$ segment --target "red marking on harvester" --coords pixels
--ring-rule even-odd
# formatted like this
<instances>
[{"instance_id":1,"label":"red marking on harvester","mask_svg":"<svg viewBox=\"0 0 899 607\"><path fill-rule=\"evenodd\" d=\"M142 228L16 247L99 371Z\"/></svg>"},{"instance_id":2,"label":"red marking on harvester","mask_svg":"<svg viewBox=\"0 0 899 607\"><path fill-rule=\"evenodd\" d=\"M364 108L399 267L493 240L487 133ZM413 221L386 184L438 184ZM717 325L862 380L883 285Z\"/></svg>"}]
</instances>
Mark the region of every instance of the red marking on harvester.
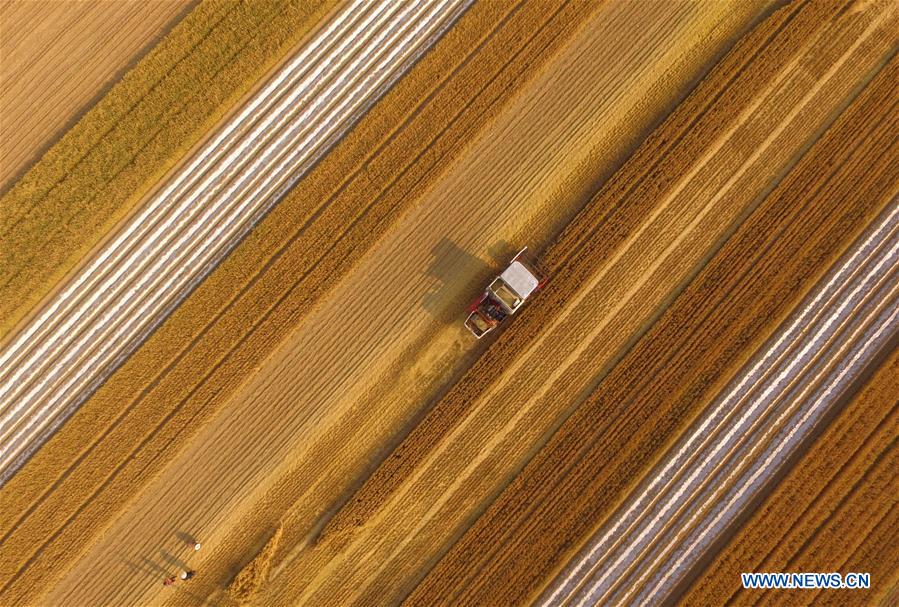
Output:
<instances>
[{"instance_id":1,"label":"red marking on harvester","mask_svg":"<svg viewBox=\"0 0 899 607\"><path fill-rule=\"evenodd\" d=\"M479 305L487 298L487 294L482 294L477 298L468 306L467 311L469 314L475 312Z\"/></svg>"}]
</instances>

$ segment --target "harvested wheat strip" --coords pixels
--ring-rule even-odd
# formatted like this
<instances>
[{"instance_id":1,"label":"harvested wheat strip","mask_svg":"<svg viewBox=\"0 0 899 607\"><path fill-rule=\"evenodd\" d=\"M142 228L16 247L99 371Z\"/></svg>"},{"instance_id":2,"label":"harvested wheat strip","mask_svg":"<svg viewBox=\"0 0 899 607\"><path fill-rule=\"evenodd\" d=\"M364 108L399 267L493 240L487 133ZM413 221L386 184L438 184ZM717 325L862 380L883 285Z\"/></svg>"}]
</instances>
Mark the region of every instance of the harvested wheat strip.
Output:
<instances>
[{"instance_id":1,"label":"harvested wheat strip","mask_svg":"<svg viewBox=\"0 0 899 607\"><path fill-rule=\"evenodd\" d=\"M691 286L606 381L606 385L564 425L562 430L525 470L410 597L412 603L423 603L470 589L473 578L486 586L469 600L524 600L541 582L546 561L557 564L561 552L573 547L634 475L689 416L692 407L727 362L740 355L738 345L768 327L796 293L797 284L807 284L822 262L828 260L843 245L831 240L824 249L811 248L812 241L841 234L836 216L857 227L885 204L884 191L890 192L894 178L881 163L878 174L843 172L838 189L828 188L818 207L806 207L803 225L794 222L804 207L798 201L810 196L829 155L845 153L840 138L866 122L872 110L860 102L848 119L842 119L820 146L803 161L757 212ZM750 263L760 250L772 256L748 274L735 270ZM849 203L844 197L858 190L860 176L870 177L871 194L857 193ZM867 148L853 170L881 157L880 151ZM785 228L790 237L776 244L760 244ZM708 311L716 309L729 311L711 323ZM636 420L655 420L642 427L650 431L635 428ZM595 443L599 435L614 430L603 442ZM521 581L510 579L510 571L520 572ZM523 546L545 546L535 554ZM659 382L648 388L645 380L650 376ZM687 344L663 346L666 339ZM502 567L502 579L489 571ZM881 99L885 91L882 79L878 89ZM674 360L666 359L666 352L678 354ZM502 548L484 552L483 545ZM741 311L741 318L732 318L735 309ZM517 534L514 545L508 539L513 532ZM559 475L569 480L557 485ZM730 304L717 302L723 296ZM745 306L735 304L745 297ZM683 384L666 385L675 380Z\"/></svg>"},{"instance_id":2,"label":"harvested wheat strip","mask_svg":"<svg viewBox=\"0 0 899 607\"><path fill-rule=\"evenodd\" d=\"M506 367L514 352L527 351L526 343L538 332L523 330L504 333L451 391L428 415L384 463L327 526L324 533L336 532L346 524L351 527L368 518L392 488L398 486L414 467L462 415L464 406L489 389L492 372ZM651 208L647 198L639 196L644 191L657 190L670 184L674 174L684 170L682 164L672 169L671 174L652 174L645 165L634 171L634 161L630 161L613 179L612 183L604 188L599 202L592 202L566 229L559 240L541 259L546 259L548 272L576 284L589 272L586 268L575 273L563 263L579 240L569 234L591 233L614 210L604 194L613 192L618 193L639 187L634 197L641 206L628 213L615 216L614 226L606 226L595 258L580 254L578 263L584 266L592 259L595 266L604 254L608 255L639 225L639 221ZM678 111L666 124L674 133L651 138L633 157L648 160L654 154L669 148L667 141L677 141L691 128L694 136L688 140L695 146L703 144L726 117L721 107L706 114L710 99L720 94L716 89L743 71L745 58L731 55L722 68L720 78L710 79L702 85L708 88L700 95L694 95L685 105L696 103L698 112L703 119L694 124L695 117L685 109ZM546 303L553 293L565 293L561 278L552 281L539 300L516 323L521 323L530 315L539 316L542 326L546 325L547 311L558 307L555 301ZM767 45L766 35L756 35L747 45ZM676 158L683 163L689 155L681 154ZM642 180L649 173L653 180ZM686 113L692 120L684 119Z\"/></svg>"},{"instance_id":3,"label":"harvested wheat strip","mask_svg":"<svg viewBox=\"0 0 899 607\"><path fill-rule=\"evenodd\" d=\"M64 520L69 516L58 514L76 508L86 514L63 533L67 537L86 537L97 523L94 513L111 512L112 505L139 484L132 473L145 474L144 453L149 450L156 454L156 444L163 448L173 436L181 437L194 429L198 412L205 414L210 398L219 403L229 391L220 382L238 382L249 367L247 361L265 355L260 342L270 348L317 296L349 262L345 254L356 254L383 230L383 223L408 205L440 170L439 161L457 152L473 130L491 118L500 102L508 98L527 77L526 67L541 59L579 22L577 16L590 9L589 5L578 5L561 12L565 18L544 31L538 28L539 36L523 21L490 45L502 48L502 52L488 54L489 61L469 62L468 58L455 70L453 64L469 46L460 39L452 43L460 49L434 58L430 54L423 59L421 74L414 70L412 88L431 87L437 75L451 75L446 88L426 98L430 103L420 112L413 109L421 97L412 94L413 104L397 103L402 96L393 98L372 121L363 121L362 138L351 132L353 153L368 154L372 148L382 149L377 140L367 142L365 138L380 133L385 119L388 126L396 123L396 111L410 112L398 134L387 137L387 153L375 156L371 166L383 180L371 182L371 175L349 166L345 168L335 167L330 156L323 161L325 181L351 173L352 188L336 183L340 214L328 217L314 227L323 244L315 246L293 232L292 216L318 196L330 196L305 188L306 179L247 240L253 248L242 249L227 259L221 273L217 271L200 289L203 298L191 297L185 304L191 312L177 313L150 342L153 346L143 358L146 347L138 352L139 364L126 364L127 374L118 373L101 391L107 411L100 410L104 425L123 408L117 404L128 391L118 381L143 383L148 371L157 372L160 360L177 353L171 346L182 347L183 333L192 335L197 317L209 309L220 309L232 292L239 291L239 306L225 308L227 321L213 327L211 331L228 331L221 334L203 331L206 339L193 341L191 347L197 346L188 358L175 357L178 372L155 379L139 396L136 410L128 410L130 431L140 433L125 439L118 422L89 455L90 460L76 462L78 467L64 474L49 494L31 479L24 479L20 485L25 491L4 493L4 500L17 499L19 495L43 495L38 503L24 508L27 517L12 536L17 541L26 541L30 533L57 528L50 520ZM317 254L334 248L332 241L346 223L340 215L349 212L367 214L365 220L353 227L345 244L321 263L300 261L313 252ZM253 278L246 270L258 270L257 262L248 262L268 250L277 253L274 265L266 264L265 282L251 281L252 288L265 287L261 292L243 291L234 287L234 277ZM45 446L36 456L41 463L41 476L67 467L70 450L60 445L50 457ZM399 180L387 170L397 155L404 156L410 144L423 145L424 151L403 171ZM261 329L250 339L245 339L246 326L240 319L246 317L259 318L258 305L270 297L278 305L262 316ZM194 396L197 361L216 372L213 383ZM300 280L311 263L317 269L312 282L303 282L302 290L284 279ZM81 486L96 487L86 494L91 508L68 498L83 494ZM68 435L76 448L81 441L69 422L60 434ZM95 433L96 417L83 417L83 432ZM368 212L365 206L385 196L389 203L377 206L377 212ZM238 348L236 357L226 348L211 356L208 351L232 343ZM469 95L472 99L459 114L459 94ZM122 452L122 445L138 445L137 457ZM141 415L162 419L165 423L159 426L139 419ZM483 69L501 70L513 66L484 81ZM104 457L124 458L119 466L103 464ZM477 10L481 19L495 11L492 6ZM277 240L286 230L292 234L285 244ZM545 16L536 5L525 14ZM518 44L536 42L523 54ZM115 468L112 479L104 480L110 468ZM421 137L439 137L434 145ZM316 177L314 188L322 188L322 180ZM222 357L229 358L225 367L217 363ZM227 341L233 331L240 331L231 342ZM366 188L355 187L356 176ZM179 414L175 418L168 408L175 407ZM386 184L386 196L377 193ZM165 333L165 343L155 339ZM98 404L96 396L86 405ZM175 396L161 389L175 390ZM219 285L207 290L207 284ZM79 412L72 421L82 418ZM448 36L454 38L455 27ZM182 399L193 397L187 404Z\"/></svg>"},{"instance_id":4,"label":"harvested wheat strip","mask_svg":"<svg viewBox=\"0 0 899 607\"><path fill-rule=\"evenodd\" d=\"M517 353L525 352L539 331L523 329L505 332L497 340L441 401L429 411L426 418L414 429L326 526L323 535L350 529L371 517L381 504L408 476L445 434L454 428L468 406L487 391ZM541 256L549 275L564 277L568 285L575 285L639 227L640 220L648 216L654 200L640 195L645 191L656 191L672 185L676 175L681 175L683 164L671 167L671 171L655 172L643 165L634 171L634 161L630 161L604 188L599 202L592 202L562 234L557 244ZM725 83L742 72L746 57L730 55L716 79L703 82L703 95L693 95L684 105L693 109L691 105L696 102L701 120L686 110L680 110L666 122L673 133L650 138L635 154L635 158L648 159L655 153L669 148L669 141L678 141L689 131L691 146L703 145L723 123L734 119L735 110L724 111L724 103L706 114L706 110ZM555 278L538 300L514 322L523 323L530 316L540 319L539 326L544 327L558 305L556 298L567 291L562 278ZM590 233L603 223L603 238L592 245L600 249L593 255L580 255L578 272L564 266L578 239L571 234ZM626 193L636 201L627 212L613 212L614 204ZM766 47L770 33L760 32L744 44L754 46ZM746 83L751 87L763 86L763 79ZM680 154L676 160L685 164L689 154ZM771 28L776 31L781 20L775 19ZM568 293L576 287L568 286ZM652 179L641 179L648 174ZM789 12L778 15L784 18ZM647 160L651 167L657 165Z\"/></svg>"},{"instance_id":5,"label":"harvested wheat strip","mask_svg":"<svg viewBox=\"0 0 899 607\"><path fill-rule=\"evenodd\" d=\"M289 394L284 395L284 399L289 403L291 398L300 398L300 394L302 394L302 398L311 398L310 394L302 393L296 393L296 396ZM295 479L291 479L293 483L293 488L295 491L298 484ZM303 499L302 501L304 502L307 500ZM294 529L298 529L295 526ZM277 601L279 599L273 599Z\"/></svg>"},{"instance_id":6,"label":"harvested wheat strip","mask_svg":"<svg viewBox=\"0 0 899 607\"><path fill-rule=\"evenodd\" d=\"M5 372L0 373L0 435L0 481L7 479L56 427L128 356L283 195L433 42L453 22L465 5L461 1L430 5L370 5L368 13L349 6L276 75L216 137L98 254L97 258L0 353Z\"/></svg>"}]
</instances>

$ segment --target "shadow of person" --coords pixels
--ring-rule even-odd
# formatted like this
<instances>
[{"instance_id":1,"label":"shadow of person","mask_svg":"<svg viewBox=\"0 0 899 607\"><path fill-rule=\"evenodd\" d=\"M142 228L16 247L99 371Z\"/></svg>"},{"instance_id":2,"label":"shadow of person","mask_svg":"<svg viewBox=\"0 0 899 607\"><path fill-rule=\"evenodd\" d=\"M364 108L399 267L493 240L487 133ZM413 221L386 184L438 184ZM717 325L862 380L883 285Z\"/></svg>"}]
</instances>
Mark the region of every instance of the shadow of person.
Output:
<instances>
[{"instance_id":1,"label":"shadow of person","mask_svg":"<svg viewBox=\"0 0 899 607\"><path fill-rule=\"evenodd\" d=\"M156 577L164 578L170 576L172 573L168 570L156 562L148 558L145 557L141 559L142 565L138 566L145 572Z\"/></svg>"},{"instance_id":2,"label":"shadow of person","mask_svg":"<svg viewBox=\"0 0 899 607\"><path fill-rule=\"evenodd\" d=\"M164 550L160 550L160 555L163 561L168 564L181 570L190 570L189 565L184 561Z\"/></svg>"},{"instance_id":3,"label":"shadow of person","mask_svg":"<svg viewBox=\"0 0 899 607\"><path fill-rule=\"evenodd\" d=\"M193 546L198 540L192 535L186 532L182 531L178 531L174 534L178 540L188 546Z\"/></svg>"},{"instance_id":4,"label":"shadow of person","mask_svg":"<svg viewBox=\"0 0 899 607\"><path fill-rule=\"evenodd\" d=\"M156 563L147 558L143 558L141 563L137 563L121 557L121 560L132 572L142 574L148 577L156 579L166 577L171 574Z\"/></svg>"}]
</instances>

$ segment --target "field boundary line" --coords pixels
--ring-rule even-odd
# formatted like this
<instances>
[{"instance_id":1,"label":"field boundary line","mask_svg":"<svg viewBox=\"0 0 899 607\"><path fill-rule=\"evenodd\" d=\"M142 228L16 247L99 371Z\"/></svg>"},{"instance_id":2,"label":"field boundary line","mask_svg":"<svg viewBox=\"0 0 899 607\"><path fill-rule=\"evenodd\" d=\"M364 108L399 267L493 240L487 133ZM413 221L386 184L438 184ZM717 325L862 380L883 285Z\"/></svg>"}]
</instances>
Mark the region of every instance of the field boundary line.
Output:
<instances>
[{"instance_id":1,"label":"field boundary line","mask_svg":"<svg viewBox=\"0 0 899 607\"><path fill-rule=\"evenodd\" d=\"M345 190L351 180L363 170L368 161L383 149L385 144L361 163L354 174L346 179L329 199L315 210L312 215L279 249L226 304L176 356L138 395L134 397L125 410L110 424L105 432L99 436L80 454L78 459L42 494L42 498L35 507L65 480L71 472L115 427L140 402L155 388L165 375L181 361L189 352L265 274L295 240L309 228L329 204ZM331 241L332 248L320 255L318 260L261 316L256 319L240 341L222 355L216 366L200 379L193 391L180 401L173 413L191 397L233 352L237 350L254 332L259 325L268 318L272 311L279 307L295 288L301 285L333 248L339 240L352 230L354 224L342 231L341 236ZM401 179L401 174L388 183L380 192L375 200L363 209L363 213L373 207L383 193L393 187ZM167 417L165 421L159 423L147 436L151 436L171 418ZM15 529L17 524L0 539L1 545ZM400 127L404 129L414 115L414 111ZM413 164L425 154L426 149L409 164ZM20 523L33 509L33 508L19 519ZM443 129L434 139L439 138L447 129ZM389 139L393 141L398 127ZM139 447L132 450L132 455L141 449ZM516 6L516 11L521 5L520 1ZM441 88L448 79L440 83Z\"/></svg>"}]
</instances>

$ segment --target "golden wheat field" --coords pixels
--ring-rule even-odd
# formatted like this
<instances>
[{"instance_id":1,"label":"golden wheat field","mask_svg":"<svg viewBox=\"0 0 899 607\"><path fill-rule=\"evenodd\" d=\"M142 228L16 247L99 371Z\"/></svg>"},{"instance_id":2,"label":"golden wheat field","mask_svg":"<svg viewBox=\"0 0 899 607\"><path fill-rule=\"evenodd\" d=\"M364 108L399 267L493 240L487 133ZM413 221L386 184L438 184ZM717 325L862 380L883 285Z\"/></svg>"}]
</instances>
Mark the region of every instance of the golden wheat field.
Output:
<instances>
[{"instance_id":1,"label":"golden wheat field","mask_svg":"<svg viewBox=\"0 0 899 607\"><path fill-rule=\"evenodd\" d=\"M3 0L0 4L0 281L0 605L718 605L793 604L890 605L899 597L899 479L897 463L899 372L899 8L889 0L265 0L133 1ZM756 574L785 574L756 588Z\"/></svg>"}]
</instances>

